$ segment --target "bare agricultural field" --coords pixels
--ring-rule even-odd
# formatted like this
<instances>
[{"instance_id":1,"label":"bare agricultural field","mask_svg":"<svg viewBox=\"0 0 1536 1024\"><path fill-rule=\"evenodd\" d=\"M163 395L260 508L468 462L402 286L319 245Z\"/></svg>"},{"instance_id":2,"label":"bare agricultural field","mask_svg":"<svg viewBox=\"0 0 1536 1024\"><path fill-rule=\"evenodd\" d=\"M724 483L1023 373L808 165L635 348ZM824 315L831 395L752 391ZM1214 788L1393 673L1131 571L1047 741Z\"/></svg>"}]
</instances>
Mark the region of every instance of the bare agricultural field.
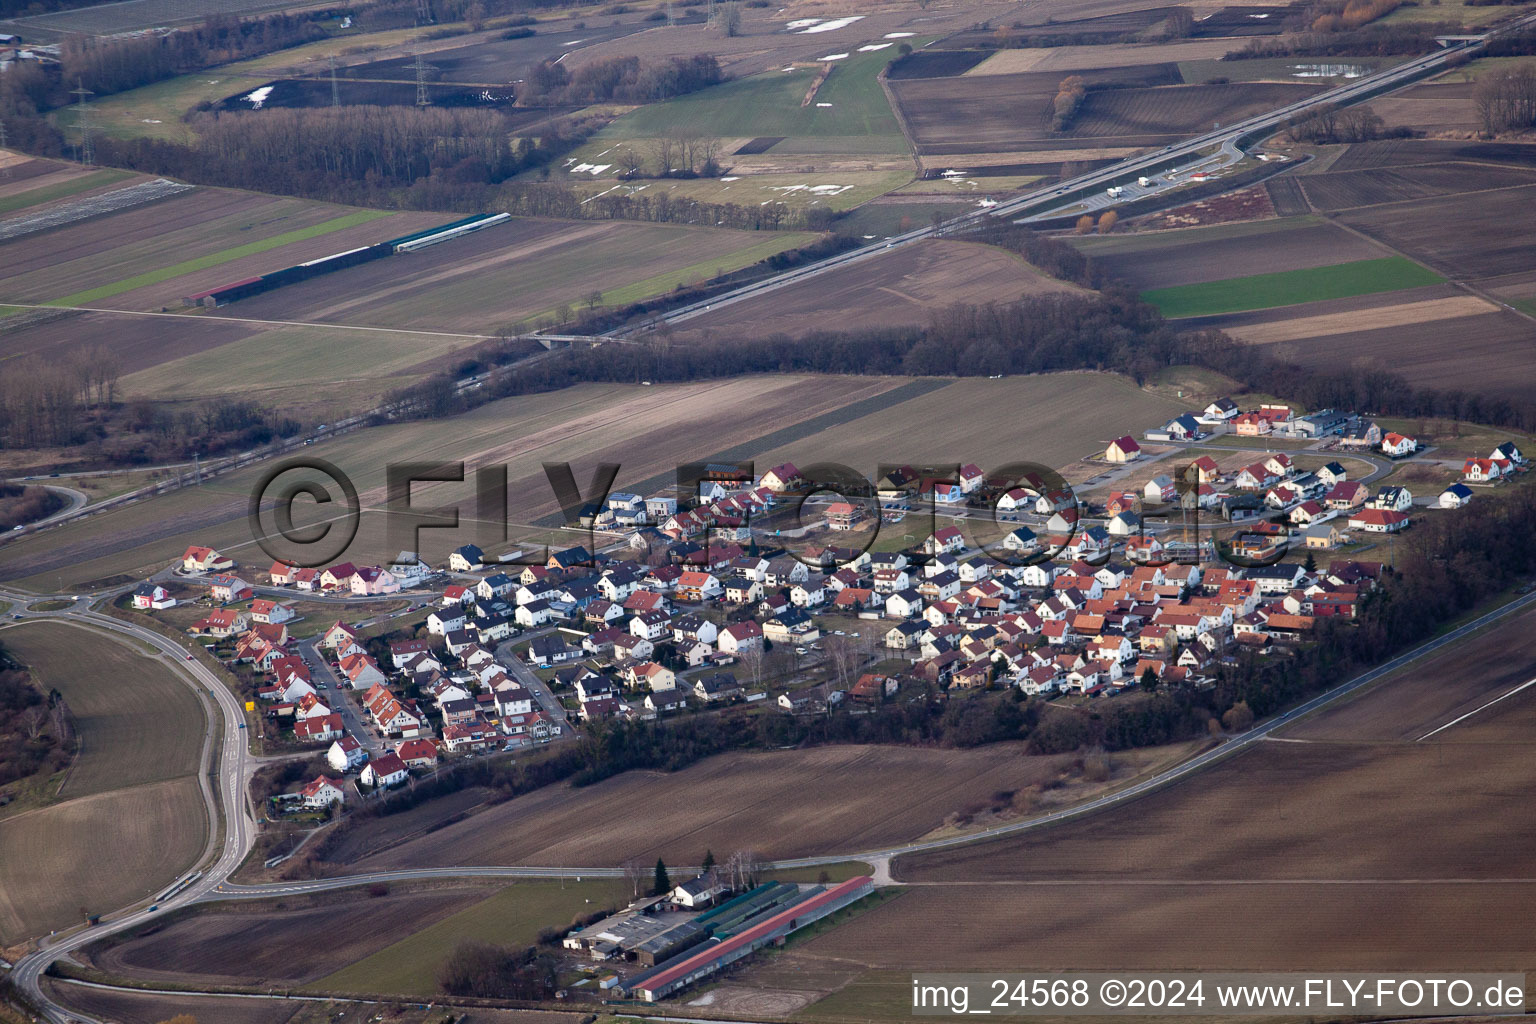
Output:
<instances>
[{"instance_id":1,"label":"bare agricultural field","mask_svg":"<svg viewBox=\"0 0 1536 1024\"><path fill-rule=\"evenodd\" d=\"M301 200L270 197L224 189L197 188L168 199L0 245L0 296L19 302L48 302L125 279L139 272L172 266L249 242L313 227L349 212L345 208Z\"/></svg>"},{"instance_id":2,"label":"bare agricultural field","mask_svg":"<svg viewBox=\"0 0 1536 1024\"><path fill-rule=\"evenodd\" d=\"M801 335L812 331L923 324L933 310L957 303L1014 300L1024 295L1078 290L1033 269L1019 257L995 247L945 240L930 240L901 248L795 285L726 306L686 321L676 333L683 338L726 335L764 337L778 333Z\"/></svg>"},{"instance_id":3,"label":"bare agricultural field","mask_svg":"<svg viewBox=\"0 0 1536 1024\"><path fill-rule=\"evenodd\" d=\"M1205 773L1125 807L1028 837L901 859L895 870L910 885L901 896L797 947L789 978L768 965L753 968L743 981L773 990L809 978L833 994L804 1012L811 1017L876 1019L911 1013L900 1001L911 980L891 972L984 968L1329 970L1528 969L1536 960L1536 941L1526 924L1536 904L1530 851L1515 838L1531 829L1533 812L1516 806L1515 794L1528 786L1536 697L1519 694L1422 743L1416 738L1529 678L1536 663L1528 610L1476 638L1447 649ZM1470 649L1499 649L1501 665L1491 673L1465 672ZM937 929L947 936L942 949L905 938Z\"/></svg>"},{"instance_id":4,"label":"bare agricultural field","mask_svg":"<svg viewBox=\"0 0 1536 1024\"><path fill-rule=\"evenodd\" d=\"M130 375L192 354L216 351L219 347L252 336L253 328L247 324L204 317L135 317L104 311L36 311L15 314L0 335L0 365L19 357L33 355L53 359L68 358L71 353L106 345L120 361L124 373Z\"/></svg>"},{"instance_id":5,"label":"bare agricultural field","mask_svg":"<svg viewBox=\"0 0 1536 1024\"><path fill-rule=\"evenodd\" d=\"M1348 211L1338 216L1341 221L1400 250L1456 280L1495 276L1529 269L1536 261L1536 238L1523 228L1532 203L1536 198L1536 185L1476 193L1449 195Z\"/></svg>"},{"instance_id":6,"label":"bare agricultural field","mask_svg":"<svg viewBox=\"0 0 1536 1024\"><path fill-rule=\"evenodd\" d=\"M730 445L750 445L758 438L911 384L895 378L787 376L751 377L687 385L585 385L551 393L503 400L451 419L362 430L314 447L313 454L331 460L356 481L365 509L383 505L385 464L403 459L467 461L470 465L507 464L513 497L510 517L526 524L559 509L540 465L545 461L571 461L584 482L589 464L607 460L622 464L617 487L634 486L653 477L672 479L676 465ZM198 537L243 561L263 559L246 523L246 506L259 469L235 474L43 532L0 549L0 576L24 576L49 591L165 563ZM403 545L391 542L380 516L367 516L350 555L366 563L393 555ZM427 559L441 561L452 548L476 537L479 526L467 522L461 531L424 531ZM473 503L473 480L463 485L417 486L420 501Z\"/></svg>"},{"instance_id":7,"label":"bare agricultural field","mask_svg":"<svg viewBox=\"0 0 1536 1024\"><path fill-rule=\"evenodd\" d=\"M878 463L976 463L985 470L1011 462L1028 461L1056 468L1066 467L1113 438L1099 409L1115 408L1118 428L1130 431L1161 423L1184 408L1182 404L1137 388L1129 379L1110 374L1068 373L991 379L963 378L942 389L763 453L764 465L787 459L799 461L834 460L871 474ZM988 430L978 432L973 421L955 410L981 408L1007 410Z\"/></svg>"},{"instance_id":8,"label":"bare agricultural field","mask_svg":"<svg viewBox=\"0 0 1536 1024\"><path fill-rule=\"evenodd\" d=\"M1536 184L1536 170L1513 166L1498 166L1467 163L1419 164L1397 168L1378 168L1299 176L1297 180L1314 208L1326 211L1336 211L1359 207L1461 193L1479 193L1489 190Z\"/></svg>"},{"instance_id":9,"label":"bare agricultural field","mask_svg":"<svg viewBox=\"0 0 1536 1024\"><path fill-rule=\"evenodd\" d=\"M1501 656L1478 672L1465 672L1467 653L1463 644L1450 645L1431 656L1394 673L1350 699L1282 729L1284 737L1324 742L1418 744L1421 738L1517 687L1536 675L1536 612L1527 610L1514 615L1476 640L1475 646L1499 651ZM1536 696L1519 695L1436 734L1434 741L1443 746L1512 742L1524 745L1534 742L1529 731L1514 737L1503 735L1505 711L1526 719L1536 705Z\"/></svg>"},{"instance_id":10,"label":"bare agricultural field","mask_svg":"<svg viewBox=\"0 0 1536 1024\"><path fill-rule=\"evenodd\" d=\"M1118 44L1007 49L999 51L966 72L966 76L987 76L1034 72L1070 72L1116 66L1128 66L1197 60L1219 59L1237 46L1232 39L1216 38L1149 44Z\"/></svg>"},{"instance_id":11,"label":"bare agricultural field","mask_svg":"<svg viewBox=\"0 0 1536 1024\"><path fill-rule=\"evenodd\" d=\"M1376 167L1395 167L1413 164L1465 161L1494 164L1507 164L1531 167L1536 165L1536 145L1518 142L1470 142L1435 140L1386 140L1349 145L1329 169L1339 171Z\"/></svg>"},{"instance_id":12,"label":"bare agricultural field","mask_svg":"<svg viewBox=\"0 0 1536 1024\"><path fill-rule=\"evenodd\" d=\"M207 812L196 778L185 777L82 797L0 820L0 942L7 944L81 922L81 908L91 912L109 910L151 895L190 867L203 852L207 833Z\"/></svg>"},{"instance_id":13,"label":"bare agricultural field","mask_svg":"<svg viewBox=\"0 0 1536 1024\"><path fill-rule=\"evenodd\" d=\"M1493 312L1498 308L1480 297L1462 294L1413 302L1401 302L1354 310L1294 317L1225 328L1234 338L1253 344L1271 344L1372 330L1407 327L1417 324L1479 315Z\"/></svg>"},{"instance_id":14,"label":"bare agricultural field","mask_svg":"<svg viewBox=\"0 0 1536 1024\"><path fill-rule=\"evenodd\" d=\"M1338 227L1311 217L1298 217L1228 225L1074 240L1075 244L1113 276L1144 290L1385 257L1389 252Z\"/></svg>"},{"instance_id":15,"label":"bare agricultural field","mask_svg":"<svg viewBox=\"0 0 1536 1024\"><path fill-rule=\"evenodd\" d=\"M235 394L272 401L281 396L283 407L307 390L340 384L354 389L360 379L397 378L383 386L397 387L419 378L434 361L481 342L453 334L403 333L324 326L263 327L251 324L246 337L164 362L124 377L121 385L125 396L143 396L163 400L195 400L220 394Z\"/></svg>"},{"instance_id":16,"label":"bare agricultural field","mask_svg":"<svg viewBox=\"0 0 1536 1024\"><path fill-rule=\"evenodd\" d=\"M150 180L148 176L136 175L132 172L113 169L94 170L46 160L32 160L10 168L10 174L0 176L0 217L30 215L49 205L96 194L112 187L121 187L126 180L135 179L134 183Z\"/></svg>"},{"instance_id":17,"label":"bare agricultural field","mask_svg":"<svg viewBox=\"0 0 1536 1024\"><path fill-rule=\"evenodd\" d=\"M144 895L146 888L168 883L202 852L209 822L196 775L206 726L206 715L189 686L174 678L172 663L146 655L130 644L92 630L58 623L30 623L6 629L0 637L10 651L31 667L42 685L60 690L74 715L81 746L60 787L58 803L0 818L0 946L79 921L79 908L114 908Z\"/></svg>"},{"instance_id":18,"label":"bare agricultural field","mask_svg":"<svg viewBox=\"0 0 1536 1024\"><path fill-rule=\"evenodd\" d=\"M906 858L896 864L899 876L918 882L1090 879L1152 882L1294 880L1375 881L1530 878L1536 851L1517 847L1513 839L1536 825L1536 808L1514 806L1513 796L1533 781L1530 733L1483 743L1478 715L1424 743L1419 737L1532 676L1536 658L1530 625L1536 614L1528 610L1477 637L1462 642L1337 707L1283 730L1281 735L1174 787L1157 792L1120 811L1095 815L1031 837ZM1500 649L1501 665L1490 673L1461 672L1471 649ZM1509 712L1529 711L1536 694L1529 691L1507 701ZM1188 835L1206 834L1207 842L1190 845Z\"/></svg>"},{"instance_id":19,"label":"bare agricultural field","mask_svg":"<svg viewBox=\"0 0 1536 1024\"><path fill-rule=\"evenodd\" d=\"M553 786L515 799L400 846L348 864L347 872L433 864L535 864L604 865L661 857L672 863L694 863L704 849L753 849L765 858L778 859L874 848L914 839L943 825L948 817L999 793L1016 791L1060 775L1071 757L1028 757L1017 744L963 751L873 746L844 746L720 755L677 773L631 772L580 790ZM639 802L651 809L643 817L624 812Z\"/></svg>"},{"instance_id":20,"label":"bare agricultural field","mask_svg":"<svg viewBox=\"0 0 1536 1024\"><path fill-rule=\"evenodd\" d=\"M1532 324L1526 319L1503 310L1473 315L1386 328L1364 329L1284 342L1277 353L1301 363L1319 366L1375 366L1401 375L1411 385L1434 389L1458 389L1514 398L1526 397L1536 385L1536 361L1532 357Z\"/></svg>"},{"instance_id":21,"label":"bare agricultural field","mask_svg":"<svg viewBox=\"0 0 1536 1024\"><path fill-rule=\"evenodd\" d=\"M810 236L796 233L760 233L674 225L608 221L578 223L521 218L439 246L354 267L251 298L225 308L228 315L457 332L493 331L568 305L577 305L599 288L607 305L645 298L748 265L809 240Z\"/></svg>"},{"instance_id":22,"label":"bare agricultural field","mask_svg":"<svg viewBox=\"0 0 1536 1024\"><path fill-rule=\"evenodd\" d=\"M1237 887L1214 884L1167 885L1129 881L1109 883L922 885L811 940L796 951L813 968L821 964L861 964L873 970L1257 970L1526 970L1536 958L1536 940L1524 924L1536 899L1536 887L1526 882L1414 887L1389 884L1334 885L1278 882ZM943 934L944 943L912 942L913 935Z\"/></svg>"},{"instance_id":23,"label":"bare agricultural field","mask_svg":"<svg viewBox=\"0 0 1536 1024\"><path fill-rule=\"evenodd\" d=\"M1236 83L1218 86L1169 84L1183 81L1174 63L1077 71L1091 86L1080 112L1065 132L1050 131L1052 103L1064 73L1044 72L905 81L890 83L920 154L930 156L956 153L1003 152L1071 148L1075 145L1135 147L1160 145L1208 128L1212 122L1229 123L1282 105L1317 91L1315 86L1260 83ZM1092 89L1096 83L1113 84L1115 88Z\"/></svg>"},{"instance_id":24,"label":"bare agricultural field","mask_svg":"<svg viewBox=\"0 0 1536 1024\"><path fill-rule=\"evenodd\" d=\"M403 934L428 926L489 896L488 888L467 886L459 889L433 889L371 897L361 890L346 892L342 898L290 909L268 903L226 909L215 906L204 912L181 916L166 925L138 931L129 939L86 950L92 964L105 972L160 984L275 986L287 988L311 982L382 949Z\"/></svg>"},{"instance_id":25,"label":"bare agricultural field","mask_svg":"<svg viewBox=\"0 0 1536 1024\"><path fill-rule=\"evenodd\" d=\"M1478 131L1479 120L1475 107L1469 96L1455 94L1437 95L1442 87L1434 87L1432 91L1412 90L1375 99L1370 106L1385 122L1388 127L1406 126L1439 136L1456 135L1471 137Z\"/></svg>"},{"instance_id":26,"label":"bare agricultural field","mask_svg":"<svg viewBox=\"0 0 1536 1024\"><path fill-rule=\"evenodd\" d=\"M95 1019L105 1019L121 1024L159 1024L180 1014L188 1014L195 1020L232 1024L306 1024L310 1006L281 998L262 999L208 996L171 996L120 989L95 988L44 978L44 991L60 1005Z\"/></svg>"},{"instance_id":27,"label":"bare agricultural field","mask_svg":"<svg viewBox=\"0 0 1536 1024\"><path fill-rule=\"evenodd\" d=\"M196 774L203 741L206 717L200 700L165 659L147 656L135 647L95 631L67 624L29 623L0 633L5 648L31 669L35 681L45 689L59 689L70 707L80 739L80 751L58 794L64 800Z\"/></svg>"}]
</instances>

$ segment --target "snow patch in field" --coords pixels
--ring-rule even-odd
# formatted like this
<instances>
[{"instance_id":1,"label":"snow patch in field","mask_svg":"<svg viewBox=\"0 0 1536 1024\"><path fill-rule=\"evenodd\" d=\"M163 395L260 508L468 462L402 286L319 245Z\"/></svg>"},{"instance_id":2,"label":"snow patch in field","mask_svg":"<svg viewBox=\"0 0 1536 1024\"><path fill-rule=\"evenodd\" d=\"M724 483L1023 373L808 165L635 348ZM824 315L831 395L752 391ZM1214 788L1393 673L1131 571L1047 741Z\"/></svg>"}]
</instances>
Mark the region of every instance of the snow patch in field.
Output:
<instances>
[{"instance_id":1,"label":"snow patch in field","mask_svg":"<svg viewBox=\"0 0 1536 1024\"><path fill-rule=\"evenodd\" d=\"M246 95L244 99L252 104L253 108L260 109L273 90L273 86L263 86Z\"/></svg>"},{"instance_id":2,"label":"snow patch in field","mask_svg":"<svg viewBox=\"0 0 1536 1024\"><path fill-rule=\"evenodd\" d=\"M692 1006L707 1006L714 1004L716 992L708 992L689 1002L687 1005Z\"/></svg>"},{"instance_id":3,"label":"snow patch in field","mask_svg":"<svg viewBox=\"0 0 1536 1024\"><path fill-rule=\"evenodd\" d=\"M790 31L795 31L813 26L820 23L823 19L815 18L807 18L789 21L786 25L786 29Z\"/></svg>"},{"instance_id":4,"label":"snow patch in field","mask_svg":"<svg viewBox=\"0 0 1536 1024\"><path fill-rule=\"evenodd\" d=\"M843 59L849 56L848 52L843 52L825 56L817 59L820 61L831 61Z\"/></svg>"},{"instance_id":5,"label":"snow patch in field","mask_svg":"<svg viewBox=\"0 0 1536 1024\"><path fill-rule=\"evenodd\" d=\"M833 104L828 102L817 102L816 105L818 107L825 108L829 108L833 106Z\"/></svg>"},{"instance_id":6,"label":"snow patch in field","mask_svg":"<svg viewBox=\"0 0 1536 1024\"><path fill-rule=\"evenodd\" d=\"M802 192L818 196L835 196L852 189L854 185L827 184L819 185L795 184L796 185L769 186L769 190L779 192L787 195Z\"/></svg>"},{"instance_id":7,"label":"snow patch in field","mask_svg":"<svg viewBox=\"0 0 1536 1024\"><path fill-rule=\"evenodd\" d=\"M161 124L162 120L156 119L144 118L146 119L141 119L142 123L151 124Z\"/></svg>"},{"instance_id":8,"label":"snow patch in field","mask_svg":"<svg viewBox=\"0 0 1536 1024\"><path fill-rule=\"evenodd\" d=\"M798 34L812 34L838 30L853 24L859 20L863 20L863 15L845 17L821 22L802 29Z\"/></svg>"},{"instance_id":9,"label":"snow patch in field","mask_svg":"<svg viewBox=\"0 0 1536 1024\"><path fill-rule=\"evenodd\" d=\"M596 176L613 165L610 164L598 164L582 163L570 168L570 173L580 173L584 172Z\"/></svg>"},{"instance_id":10,"label":"snow patch in field","mask_svg":"<svg viewBox=\"0 0 1536 1024\"><path fill-rule=\"evenodd\" d=\"M867 44L859 47L858 52L869 52L878 51L889 47L894 44L888 42L874 44Z\"/></svg>"},{"instance_id":11,"label":"snow patch in field","mask_svg":"<svg viewBox=\"0 0 1536 1024\"><path fill-rule=\"evenodd\" d=\"M726 176L719 179L723 182L733 182L739 180L739 176Z\"/></svg>"},{"instance_id":12,"label":"snow patch in field","mask_svg":"<svg viewBox=\"0 0 1536 1024\"><path fill-rule=\"evenodd\" d=\"M913 37L916 33L899 31L887 33L882 38L889 39L894 39L909 38Z\"/></svg>"}]
</instances>

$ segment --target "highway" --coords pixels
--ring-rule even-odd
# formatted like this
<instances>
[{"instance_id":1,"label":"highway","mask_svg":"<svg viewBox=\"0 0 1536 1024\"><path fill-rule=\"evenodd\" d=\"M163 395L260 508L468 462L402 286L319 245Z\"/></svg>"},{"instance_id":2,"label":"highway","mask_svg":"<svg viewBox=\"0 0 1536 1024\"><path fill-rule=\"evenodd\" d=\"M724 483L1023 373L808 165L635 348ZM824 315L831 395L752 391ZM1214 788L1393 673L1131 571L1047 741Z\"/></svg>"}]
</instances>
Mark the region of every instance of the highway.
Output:
<instances>
[{"instance_id":1,"label":"highway","mask_svg":"<svg viewBox=\"0 0 1536 1024\"><path fill-rule=\"evenodd\" d=\"M1536 14L1522 17L1491 31L1268 112L1226 126L1148 154L1129 157L1118 163L939 224L919 228L657 315L640 324L618 327L600 336L608 340L623 339L663 324L678 324L722 306L752 298L876 256L889 249L975 227L990 217L1032 219L1076 202L1111 185L1132 181L1143 173L1153 177L1185 160L1203 161L1220 153L1239 154L1244 139L1272 133L1292 118L1331 105L1349 105L1408 84L1447 65L1460 55L1480 48L1491 38L1536 24Z\"/></svg>"},{"instance_id":2,"label":"highway","mask_svg":"<svg viewBox=\"0 0 1536 1024\"><path fill-rule=\"evenodd\" d=\"M191 903L227 899L258 899L386 881L454 877L562 878L622 876L623 870L611 867L481 866L413 869L263 885L235 885L227 881L251 850L257 827L244 788L255 763L248 749L241 704L221 680L175 640L95 611L90 602L58 595L70 605L56 612L28 612L27 605L51 598L0 590L0 600L10 601L21 620L56 619L120 634L160 651L215 705L220 729L209 732L204 749L211 772L201 778L210 821L209 844L202 860L203 877L156 912ZM671 311L641 325L609 331L602 340L621 340L665 322L674 324L876 256L892 248L974 227L988 217L1027 218L1047 213L1140 174L1239 151L1244 140L1280 129L1288 119L1328 105L1347 105L1412 82L1498 35L1536 24L1535 13L1493 31L1286 106L1171 146L944 223L911 231ZM775 868L813 867L849 860L869 860L886 879L892 858L1026 833L1127 803L1187 777L1266 738L1276 730L1535 602L1533 593L1412 650L1199 755L1126 788L1065 810L972 833L873 850L844 852L777 862ZM40 1007L51 1022L90 1019L52 1003L41 990L39 979L52 962L102 937L136 925L152 917L140 902L102 917L100 925L42 939L37 950L19 960L10 975L17 988ZM63 522L90 510L64 512L54 521ZM357 424L355 420L332 426L327 434ZM109 601L116 593L95 597Z\"/></svg>"}]
</instances>

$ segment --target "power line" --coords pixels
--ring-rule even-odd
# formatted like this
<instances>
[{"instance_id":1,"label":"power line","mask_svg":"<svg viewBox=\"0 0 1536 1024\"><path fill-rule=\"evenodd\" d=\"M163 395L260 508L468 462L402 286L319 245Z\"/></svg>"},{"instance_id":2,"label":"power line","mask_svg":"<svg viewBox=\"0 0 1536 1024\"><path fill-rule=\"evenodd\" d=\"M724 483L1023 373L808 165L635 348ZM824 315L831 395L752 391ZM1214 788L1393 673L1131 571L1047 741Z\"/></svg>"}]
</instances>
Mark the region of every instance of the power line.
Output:
<instances>
[{"instance_id":1,"label":"power line","mask_svg":"<svg viewBox=\"0 0 1536 1024\"><path fill-rule=\"evenodd\" d=\"M430 99L427 86L427 77L429 72L439 70L434 66L426 63L422 54L418 52L415 58L414 65L416 77L416 105L421 108L430 105Z\"/></svg>"},{"instance_id":2,"label":"power line","mask_svg":"<svg viewBox=\"0 0 1536 1024\"><path fill-rule=\"evenodd\" d=\"M3 118L0 118L0 150L6 149L8 144L8 139L7 130ZM11 175L10 163L7 161L2 165L0 165L0 178L9 179Z\"/></svg>"},{"instance_id":3,"label":"power line","mask_svg":"<svg viewBox=\"0 0 1536 1024\"><path fill-rule=\"evenodd\" d=\"M333 108L340 107L339 91L336 74L337 60L334 54L329 57L330 84L331 86L331 104Z\"/></svg>"},{"instance_id":4,"label":"power line","mask_svg":"<svg viewBox=\"0 0 1536 1024\"><path fill-rule=\"evenodd\" d=\"M70 93L77 97L77 127L81 134L80 149L80 161L88 166L94 162L93 127L91 123L87 97L94 95L93 91L83 88L83 80L77 79L77 88Z\"/></svg>"},{"instance_id":5,"label":"power line","mask_svg":"<svg viewBox=\"0 0 1536 1024\"><path fill-rule=\"evenodd\" d=\"M430 0L417 0L416 9L416 18L417 26L425 25L434 23L434 20Z\"/></svg>"}]
</instances>

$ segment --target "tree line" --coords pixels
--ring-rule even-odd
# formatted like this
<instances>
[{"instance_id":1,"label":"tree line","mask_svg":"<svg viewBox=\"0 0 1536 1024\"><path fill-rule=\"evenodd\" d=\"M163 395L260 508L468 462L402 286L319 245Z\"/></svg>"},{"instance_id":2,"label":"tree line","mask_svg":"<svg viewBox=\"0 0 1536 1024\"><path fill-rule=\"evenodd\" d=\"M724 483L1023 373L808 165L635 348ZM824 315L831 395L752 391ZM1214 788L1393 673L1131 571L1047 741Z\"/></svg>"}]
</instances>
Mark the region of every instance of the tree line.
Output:
<instances>
[{"instance_id":1,"label":"tree line","mask_svg":"<svg viewBox=\"0 0 1536 1024\"><path fill-rule=\"evenodd\" d=\"M1405 23L1373 24L1356 29L1312 30L1275 36L1255 36L1241 48L1228 52L1224 59L1231 60L1278 57L1324 57L1357 58L1427 53L1439 48L1434 36L1460 31L1455 23Z\"/></svg>"},{"instance_id":2,"label":"tree line","mask_svg":"<svg viewBox=\"0 0 1536 1024\"><path fill-rule=\"evenodd\" d=\"M1286 136L1293 142L1317 144L1357 143L1386 138L1400 138L1413 136L1413 130L1405 126L1388 129L1383 118L1368 105L1341 107L1329 104L1307 114L1294 116L1286 122Z\"/></svg>"},{"instance_id":3,"label":"tree line","mask_svg":"<svg viewBox=\"0 0 1536 1024\"><path fill-rule=\"evenodd\" d=\"M35 684L29 672L10 658L4 648L0 646L0 787L36 775L51 775L63 769L69 762L74 751L75 731L72 715L62 694L55 689L45 694Z\"/></svg>"},{"instance_id":4,"label":"tree line","mask_svg":"<svg viewBox=\"0 0 1536 1024\"><path fill-rule=\"evenodd\" d=\"M0 380L0 441L8 440L13 445L36 444L56 445L70 443L78 436L86 411L95 407L107 407L116 401L121 371L121 361L109 347L99 345L60 356L45 358L37 355L22 357Z\"/></svg>"},{"instance_id":5,"label":"tree line","mask_svg":"<svg viewBox=\"0 0 1536 1024\"><path fill-rule=\"evenodd\" d=\"M699 54L688 57L676 57L653 63L643 63L638 56L618 56L591 61L571 73L564 64L546 60L535 67L529 74L518 97L519 106L548 106L585 105L604 102L642 104L660 101L707 88L725 81L721 66L712 54Z\"/></svg>"},{"instance_id":6,"label":"tree line","mask_svg":"<svg viewBox=\"0 0 1536 1024\"><path fill-rule=\"evenodd\" d=\"M1474 89L1473 98L1482 131L1486 136L1508 131L1523 131L1536 126L1536 64L1524 62L1511 67L1494 68L1479 74Z\"/></svg>"},{"instance_id":7,"label":"tree line","mask_svg":"<svg viewBox=\"0 0 1536 1024\"><path fill-rule=\"evenodd\" d=\"M61 41L58 65L23 62L14 63L0 79L0 117L29 117L70 103L77 84L102 97L225 63L293 47L328 37L325 23L338 15L336 10L319 10L301 13L283 13L247 18L224 14L211 15L198 25L165 33L119 36L72 35Z\"/></svg>"}]
</instances>

